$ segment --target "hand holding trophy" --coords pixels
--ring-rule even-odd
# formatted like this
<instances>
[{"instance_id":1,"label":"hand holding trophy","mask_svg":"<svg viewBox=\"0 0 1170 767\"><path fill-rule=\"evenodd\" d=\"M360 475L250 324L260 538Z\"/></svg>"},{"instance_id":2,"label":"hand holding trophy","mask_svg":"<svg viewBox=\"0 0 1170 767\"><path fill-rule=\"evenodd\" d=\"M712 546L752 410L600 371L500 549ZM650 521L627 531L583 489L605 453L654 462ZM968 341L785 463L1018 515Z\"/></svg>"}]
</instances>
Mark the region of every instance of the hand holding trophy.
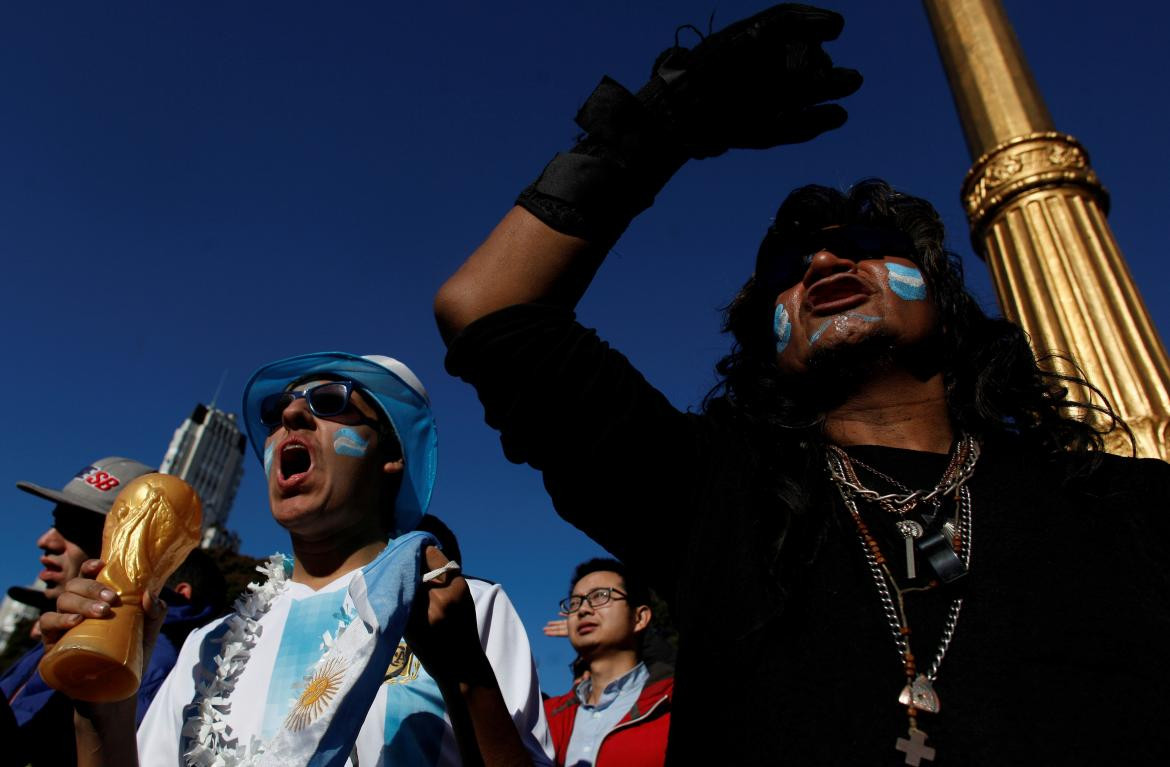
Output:
<instances>
[{"instance_id":1,"label":"hand holding trophy","mask_svg":"<svg viewBox=\"0 0 1170 767\"><path fill-rule=\"evenodd\" d=\"M111 702L126 699L137 691L142 673L144 616L141 604L144 593L156 593L199 541L201 530L201 502L191 486L175 476L151 473L133 480L119 493L106 520L101 550L106 564L96 580L116 593L121 603L112 607L112 618L86 620L66 632L40 662L39 671L49 685L76 700L92 702Z\"/></svg>"}]
</instances>

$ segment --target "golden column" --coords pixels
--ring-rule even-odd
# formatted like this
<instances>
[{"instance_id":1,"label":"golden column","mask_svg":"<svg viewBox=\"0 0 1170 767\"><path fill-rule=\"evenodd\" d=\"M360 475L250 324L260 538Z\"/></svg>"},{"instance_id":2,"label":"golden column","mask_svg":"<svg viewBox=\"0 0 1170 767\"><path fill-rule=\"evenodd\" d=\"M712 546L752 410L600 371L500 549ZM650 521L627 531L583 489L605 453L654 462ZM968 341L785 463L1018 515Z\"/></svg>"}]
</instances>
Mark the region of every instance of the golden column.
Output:
<instances>
[{"instance_id":1,"label":"golden column","mask_svg":"<svg viewBox=\"0 0 1170 767\"><path fill-rule=\"evenodd\" d=\"M988 263L1004 315L1024 327L1038 353L1071 353L1091 383L1099 387L1135 433L1138 455L1170 460L1170 362L1105 219L1109 197L1089 164L1087 152L1072 136L1056 132L999 0L924 0L973 161L960 193L970 222L974 247ZM1116 434L1108 444L1110 451L1129 454L1129 441ZM1055 360L1052 367L1064 373L1071 370L1066 361ZM1089 393L1079 386L1071 393L1084 402Z\"/></svg>"}]
</instances>

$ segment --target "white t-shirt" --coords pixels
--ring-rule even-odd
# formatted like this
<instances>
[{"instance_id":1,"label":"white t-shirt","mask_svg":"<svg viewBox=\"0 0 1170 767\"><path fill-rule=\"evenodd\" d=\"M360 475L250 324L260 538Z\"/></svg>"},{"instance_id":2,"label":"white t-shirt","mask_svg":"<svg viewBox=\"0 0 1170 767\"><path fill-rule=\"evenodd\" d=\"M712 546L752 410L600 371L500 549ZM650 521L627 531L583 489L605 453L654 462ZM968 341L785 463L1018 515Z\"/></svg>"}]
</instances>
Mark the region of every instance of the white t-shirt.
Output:
<instances>
[{"instance_id":1,"label":"white t-shirt","mask_svg":"<svg viewBox=\"0 0 1170 767\"><path fill-rule=\"evenodd\" d=\"M344 610L347 587L356 570L315 591L302 584L291 581L259 622L260 632L249 659L230 696L231 710L224 717L239 745L247 745L254 736L266 742L276 734L305 683L305 677L324 651L322 634L335 635ZM405 646L401 643L357 738L355 750L360 767L407 765L423 767L459 766L461 760L439 688ZM536 765L551 765L553 753L527 634L512 604L500 586L469 578L482 647L494 670L503 697L525 745ZM171 767L184 764L182 754L191 747L190 739L180 735L195 694L195 676L201 668L213 671L219 644L204 640L220 636L224 628L222 619L191 633L183 645L176 664L158 692L137 732L139 758L143 767Z\"/></svg>"}]
</instances>

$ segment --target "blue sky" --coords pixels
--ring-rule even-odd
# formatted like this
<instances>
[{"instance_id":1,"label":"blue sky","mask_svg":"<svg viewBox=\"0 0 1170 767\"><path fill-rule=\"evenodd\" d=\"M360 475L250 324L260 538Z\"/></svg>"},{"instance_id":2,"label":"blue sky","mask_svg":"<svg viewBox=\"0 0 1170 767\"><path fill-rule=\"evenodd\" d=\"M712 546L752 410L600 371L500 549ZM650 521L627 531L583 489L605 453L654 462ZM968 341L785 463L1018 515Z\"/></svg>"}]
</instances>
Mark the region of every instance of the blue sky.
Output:
<instances>
[{"instance_id":1,"label":"blue sky","mask_svg":"<svg viewBox=\"0 0 1170 767\"><path fill-rule=\"evenodd\" d=\"M5 379L21 398L10 404L0 483L6 530L0 545L0 583L27 583L39 570L34 542L49 520L50 505L13 488L19 479L57 487L93 458L116 453L157 464L176 426L226 376L219 404L236 411L243 383L258 364L295 353L331 349L390 354L408 362L428 386L440 423L440 479L432 509L460 534L468 570L504 583L527 623L547 690L565 688L570 648L538 632L564 591L570 566L600 549L554 515L534 471L506 463L470 389L447 376L430 306L435 289L484 236L553 153L572 144L574 110L604 73L635 89L681 22L703 26L714 7L717 27L765 7L749 0L567 3L493 3L249 2L7 3L0 7L0 247L5 265L0 314L6 334ZM854 1L835 4L847 19L845 33L829 50L839 63L862 70L867 84L845 103L852 117L844 128L807 145L731 155L687 166L621 240L581 307L580 316L627 354L680 408L694 405L714 381L712 365L728 344L718 333L718 311L748 275L757 243L784 193L803 182L842 185L873 175L935 202L948 224L951 246L965 257L972 286L989 307L994 303L985 267L972 253L957 192L970 161L921 5ZM1088 2L1005 2L1058 128L1080 138L1114 201L1110 222L1159 329L1170 328L1170 296L1165 258L1170 91L1162 36L1170 21L1166 4L1143 3L1122 14ZM255 556L288 546L268 516L258 462L251 455L230 522Z\"/></svg>"}]
</instances>

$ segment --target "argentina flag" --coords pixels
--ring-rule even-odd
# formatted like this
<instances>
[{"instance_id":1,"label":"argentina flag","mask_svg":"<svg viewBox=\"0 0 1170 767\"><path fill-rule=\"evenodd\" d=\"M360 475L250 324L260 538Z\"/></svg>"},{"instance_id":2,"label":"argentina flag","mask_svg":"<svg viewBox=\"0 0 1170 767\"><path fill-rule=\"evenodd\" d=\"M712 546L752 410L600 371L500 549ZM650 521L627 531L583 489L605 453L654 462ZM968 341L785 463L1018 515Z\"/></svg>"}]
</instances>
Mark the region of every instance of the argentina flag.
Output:
<instances>
[{"instance_id":1,"label":"argentina flag","mask_svg":"<svg viewBox=\"0 0 1170 767\"><path fill-rule=\"evenodd\" d=\"M348 587L348 602L352 604L353 617L335 638L327 639L328 649L307 675L307 682L280 729L267 744L257 763L267 766L309 765L313 767L339 767L345 763L402 637L420 579L425 546L438 544L430 534L415 532L397 538L355 577Z\"/></svg>"}]
</instances>

